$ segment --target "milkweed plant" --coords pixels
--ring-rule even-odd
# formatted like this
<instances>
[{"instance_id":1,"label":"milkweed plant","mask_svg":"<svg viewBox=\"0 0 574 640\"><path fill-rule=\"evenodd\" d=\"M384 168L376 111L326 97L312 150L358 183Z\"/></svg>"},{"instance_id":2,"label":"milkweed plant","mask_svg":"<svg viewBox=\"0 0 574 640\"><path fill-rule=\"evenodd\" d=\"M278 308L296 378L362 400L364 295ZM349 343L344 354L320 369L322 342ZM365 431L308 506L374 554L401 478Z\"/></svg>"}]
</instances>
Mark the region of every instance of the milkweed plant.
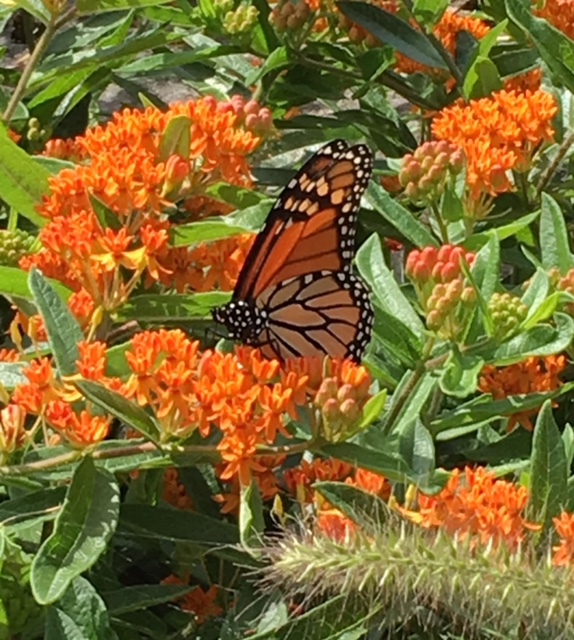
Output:
<instances>
[{"instance_id":1,"label":"milkweed plant","mask_svg":"<svg viewBox=\"0 0 574 640\"><path fill-rule=\"evenodd\" d=\"M0 639L281 639L574 638L574 430L571 424L574 393L574 261L571 238L574 221L574 0L482 0L454 9L447 0L197 0L77 0L0 0L1 57L0 79ZM278 194L313 152L334 140L369 145L375 170L359 207L353 270L369 290L375 317L370 341L361 363L323 356L267 359L258 348L229 340L210 312L229 301L248 253Z\"/></svg>"}]
</instances>

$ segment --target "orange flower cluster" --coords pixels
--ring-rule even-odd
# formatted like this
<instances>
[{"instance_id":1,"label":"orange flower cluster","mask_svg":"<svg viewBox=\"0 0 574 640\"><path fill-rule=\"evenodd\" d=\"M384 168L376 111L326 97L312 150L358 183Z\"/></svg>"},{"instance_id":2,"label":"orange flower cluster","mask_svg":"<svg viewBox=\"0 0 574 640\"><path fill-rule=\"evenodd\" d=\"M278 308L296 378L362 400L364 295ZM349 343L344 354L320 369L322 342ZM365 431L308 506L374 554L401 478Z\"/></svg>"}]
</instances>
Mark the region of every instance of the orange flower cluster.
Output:
<instances>
[{"instance_id":1,"label":"orange flower cluster","mask_svg":"<svg viewBox=\"0 0 574 640\"><path fill-rule=\"evenodd\" d=\"M559 544L553 547L553 552L552 563L556 566L567 566L574 565L574 514L565 512L562 512L559 517L553 518L553 522L557 533L560 540Z\"/></svg>"},{"instance_id":2,"label":"orange flower cluster","mask_svg":"<svg viewBox=\"0 0 574 640\"><path fill-rule=\"evenodd\" d=\"M25 412L40 417L71 445L81 448L100 442L108 434L111 418L91 413L88 409L79 406L80 394L73 386L57 378L48 358L40 358L30 362L23 372L29 381L16 386L11 397L11 402ZM85 379L97 381L113 389L121 389L121 382L116 378L109 378L104 375L106 345L102 343L79 343L80 357L77 362L78 372Z\"/></svg>"},{"instance_id":3,"label":"orange flower cluster","mask_svg":"<svg viewBox=\"0 0 574 640\"><path fill-rule=\"evenodd\" d=\"M196 586L183 596L177 599L182 610L188 611L193 614L196 624L201 625L209 618L217 616L223 612L223 608L216 602L219 594L217 585L213 584L206 591L199 586ZM162 580L160 584L169 584L184 585L189 583L189 575L184 579L172 574Z\"/></svg>"},{"instance_id":4,"label":"orange flower cluster","mask_svg":"<svg viewBox=\"0 0 574 640\"><path fill-rule=\"evenodd\" d=\"M481 39L491 30L487 23L480 19L462 15L458 12L451 9L447 9L433 29L434 36L439 39L444 47L453 56L455 55L457 34L461 31L468 31L475 39ZM397 60L396 67L398 71L406 73L413 73L419 71L430 72L437 76L441 77L447 72L437 69L430 69L426 66L411 59L397 51L396 56Z\"/></svg>"},{"instance_id":5,"label":"orange flower cluster","mask_svg":"<svg viewBox=\"0 0 574 640\"><path fill-rule=\"evenodd\" d=\"M434 496L418 495L419 508L417 512L401 508L402 513L412 521L425 528L440 528L460 539L470 539L472 544L504 544L511 549L515 549L524 539L528 531L538 530L540 526L527 520L522 516L528 500L528 492L525 487L503 480L497 480L493 473L482 467L473 468L466 467L463 475L459 469L455 469L446 485L441 492Z\"/></svg>"},{"instance_id":6,"label":"orange flower cluster","mask_svg":"<svg viewBox=\"0 0 574 640\"><path fill-rule=\"evenodd\" d=\"M464 150L467 163L467 184L471 201L477 202L513 188L506 173L510 170L525 171L530 167L533 155L542 141L550 141L554 133L551 122L557 111L556 101L552 95L543 91L508 91L502 90L487 97L470 101L468 105L456 104L442 110L432 123L432 133L436 139L449 141Z\"/></svg>"},{"instance_id":7,"label":"orange flower cluster","mask_svg":"<svg viewBox=\"0 0 574 640\"><path fill-rule=\"evenodd\" d=\"M544 357L530 357L518 363L502 367L497 367L490 365L485 365L480 374L478 388L484 393L490 393L495 400L499 400L508 396L550 391L557 389L562 383L559 377L566 365L566 358L563 354ZM518 423L528 430L534 429L531 420L538 412L539 408L517 412L510 415L507 428L510 432Z\"/></svg>"},{"instance_id":8,"label":"orange flower cluster","mask_svg":"<svg viewBox=\"0 0 574 640\"><path fill-rule=\"evenodd\" d=\"M231 207L205 195L209 185L222 180L241 186L250 186L251 178L246 156L261 143L262 117L268 125L270 114L252 101L246 103L243 99L220 102L209 96L184 103L173 104L165 113L152 106L143 110L125 109L104 126L96 126L74 140L49 142L45 152L72 158L82 163L50 177L50 194L43 199L39 212L49 220L40 233L43 250L21 259L20 264L25 270L37 265L46 276L60 280L77 294L70 304L81 321L91 317L96 308L109 312L121 305L135 288L159 282L170 289L203 291L217 286L223 289L232 289L251 241L250 237L224 239L210 244L194 243L193 248L170 246L170 234L175 225L167 214L178 206L177 222L188 222L216 213L227 213Z\"/></svg>"},{"instance_id":9,"label":"orange flower cluster","mask_svg":"<svg viewBox=\"0 0 574 640\"><path fill-rule=\"evenodd\" d=\"M574 40L574 4L573 0L545 0L542 7L538 8L540 5L540 0L533 0L533 3L538 7L534 9L534 14L545 19L551 24L570 38Z\"/></svg>"}]
</instances>

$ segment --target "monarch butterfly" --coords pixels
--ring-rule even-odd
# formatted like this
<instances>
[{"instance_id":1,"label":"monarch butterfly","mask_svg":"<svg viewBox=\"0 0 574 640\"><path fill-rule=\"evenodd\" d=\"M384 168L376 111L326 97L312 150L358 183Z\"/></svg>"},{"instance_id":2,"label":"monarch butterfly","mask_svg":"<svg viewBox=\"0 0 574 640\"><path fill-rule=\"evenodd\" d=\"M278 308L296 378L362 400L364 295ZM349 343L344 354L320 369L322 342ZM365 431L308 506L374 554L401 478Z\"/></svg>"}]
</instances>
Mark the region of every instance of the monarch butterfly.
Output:
<instances>
[{"instance_id":1,"label":"monarch butterfly","mask_svg":"<svg viewBox=\"0 0 574 640\"><path fill-rule=\"evenodd\" d=\"M263 229L258 235L246 259L230 302L213 310L213 318L227 327L229 337L260 348L265 357L283 360L291 357L324 355L359 360L370 339L373 315L368 292L362 281L351 273L356 213L372 172L372 154L366 145L349 146L343 140L336 140L321 148L302 167L281 194L271 210Z\"/></svg>"}]
</instances>

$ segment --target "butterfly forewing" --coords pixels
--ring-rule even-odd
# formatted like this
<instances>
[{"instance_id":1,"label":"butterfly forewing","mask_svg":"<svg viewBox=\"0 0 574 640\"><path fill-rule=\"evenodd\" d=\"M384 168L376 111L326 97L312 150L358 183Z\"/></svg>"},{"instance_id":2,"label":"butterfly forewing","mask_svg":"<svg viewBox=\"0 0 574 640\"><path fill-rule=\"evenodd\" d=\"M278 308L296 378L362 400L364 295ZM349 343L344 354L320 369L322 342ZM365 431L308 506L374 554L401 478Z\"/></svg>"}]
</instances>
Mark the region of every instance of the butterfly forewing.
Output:
<instances>
[{"instance_id":1,"label":"butterfly forewing","mask_svg":"<svg viewBox=\"0 0 574 640\"><path fill-rule=\"evenodd\" d=\"M327 270L332 271L349 270L353 253L356 213L372 172L372 155L365 145L349 146L341 140L337 140L321 148L299 171L283 191L271 211L264 228L258 236L247 258L234 293L234 300L255 299L266 289L279 282L313 271Z\"/></svg>"}]
</instances>

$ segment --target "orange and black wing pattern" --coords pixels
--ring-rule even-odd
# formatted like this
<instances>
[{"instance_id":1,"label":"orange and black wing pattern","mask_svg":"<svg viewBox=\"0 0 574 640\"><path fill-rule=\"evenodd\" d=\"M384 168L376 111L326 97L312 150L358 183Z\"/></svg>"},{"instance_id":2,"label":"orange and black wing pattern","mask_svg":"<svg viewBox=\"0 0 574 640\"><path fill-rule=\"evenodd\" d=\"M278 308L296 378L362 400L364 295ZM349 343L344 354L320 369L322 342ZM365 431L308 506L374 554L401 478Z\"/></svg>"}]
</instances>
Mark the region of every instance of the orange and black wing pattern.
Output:
<instances>
[{"instance_id":1,"label":"orange and black wing pattern","mask_svg":"<svg viewBox=\"0 0 574 640\"><path fill-rule=\"evenodd\" d=\"M324 270L335 271L349 270L353 254L356 213L372 172L372 154L366 145L349 146L343 140L336 140L321 148L302 167L281 194L272 209L263 229L259 234L247 257L234 292L233 300L254 300L266 289L282 281L307 273Z\"/></svg>"},{"instance_id":2,"label":"orange and black wing pattern","mask_svg":"<svg viewBox=\"0 0 574 640\"><path fill-rule=\"evenodd\" d=\"M257 302L259 313L263 313L266 322L256 342L265 357L283 360L294 357L327 355L337 358L346 358L359 361L370 339L373 320L373 312L368 292L362 281L348 271L330 272L323 271L308 274L286 281L268 289Z\"/></svg>"}]
</instances>

